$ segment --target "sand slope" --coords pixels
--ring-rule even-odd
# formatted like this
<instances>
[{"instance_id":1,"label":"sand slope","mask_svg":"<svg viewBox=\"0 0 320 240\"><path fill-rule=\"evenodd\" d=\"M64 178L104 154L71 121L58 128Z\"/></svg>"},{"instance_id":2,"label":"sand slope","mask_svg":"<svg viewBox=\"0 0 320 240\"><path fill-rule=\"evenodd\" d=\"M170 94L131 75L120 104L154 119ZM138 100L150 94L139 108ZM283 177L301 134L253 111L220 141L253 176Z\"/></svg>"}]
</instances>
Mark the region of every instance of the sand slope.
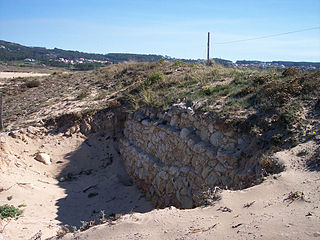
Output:
<instances>
[{"instance_id":1,"label":"sand slope","mask_svg":"<svg viewBox=\"0 0 320 240\"><path fill-rule=\"evenodd\" d=\"M277 180L269 179L261 185L242 191L224 191L222 194L222 200L212 207L200 208L189 210L179 210L174 208L170 209L156 210L148 213L142 214L137 213L125 216L114 225L103 225L90 229L85 232L76 234L71 234L62 239L182 239L320 239L320 233L319 186L320 181L319 174L308 174L308 178L304 173L290 172L281 174ZM296 190L302 190L306 197L306 201L298 200L291 203L284 201L290 191ZM231 208L232 212L224 212L218 209L225 207ZM254 201L253 205L246 209L243 205Z\"/></svg>"},{"instance_id":2,"label":"sand slope","mask_svg":"<svg viewBox=\"0 0 320 240\"><path fill-rule=\"evenodd\" d=\"M266 181L259 185L240 191L223 190L221 194L222 199L213 206L188 210L180 210L173 208L152 211L144 214L137 213L124 216L113 224L107 224L98 226L81 233L69 234L62 239L68 240L75 239L79 240L90 239L186 239L320 239L320 174L316 171L312 172L303 167L308 154L302 158L295 155L303 150L312 150L317 146L313 141L299 146L289 151L284 151L276 154L287 166L287 170L283 173L268 177ZM287 199L290 192L304 192L304 200L298 199L292 201Z\"/></svg>"},{"instance_id":3,"label":"sand slope","mask_svg":"<svg viewBox=\"0 0 320 240\"><path fill-rule=\"evenodd\" d=\"M9 136L3 132L0 136L2 150L0 158L1 163L0 182L0 205L7 204L17 206L21 204L25 204L23 216L18 219L9 221L3 219L0 223L0 233L4 239L29 239L41 230L43 239L53 236L65 225L80 227L82 221L88 221L100 218L102 209L107 217L113 213L147 212L153 209L152 205L146 200L136 187L131 184L126 173L114 148L112 135L108 133L91 134L87 139L81 133L70 136L66 136L58 132L48 132L43 128L30 128L26 131L22 129ZM34 159L34 154L40 151L49 154L52 160L52 165L45 165ZM8 196L12 196L12 200L7 200Z\"/></svg>"},{"instance_id":4,"label":"sand slope","mask_svg":"<svg viewBox=\"0 0 320 240\"><path fill-rule=\"evenodd\" d=\"M274 155L287 165L286 171L267 178L262 184L240 191L223 190L219 201L214 206L185 210L180 210L173 207L159 210L153 208L136 187L131 185L125 172L116 149L113 135L107 132L92 134L86 137L79 133L67 136L62 133L48 130L42 127L31 127L11 133L1 133L0 138L1 147L0 158L1 163L0 182L0 205L7 204L26 204L23 215L16 220L0 220L0 236L4 239L30 239L41 230L42 240L56 235L63 225L75 226L79 229L82 221L88 221L100 218L103 209L107 217L113 213L123 215L118 220L93 227L86 231L67 234L62 239L91 239L95 240L102 239L320 239L320 173L314 169L307 169L305 162L319 145L312 141L302 144L290 150L285 150ZM52 157L52 165L45 165L35 160L33 154L39 151L47 153ZM303 192L303 199L288 200L289 192ZM10 195L12 200L7 200Z\"/></svg>"}]
</instances>

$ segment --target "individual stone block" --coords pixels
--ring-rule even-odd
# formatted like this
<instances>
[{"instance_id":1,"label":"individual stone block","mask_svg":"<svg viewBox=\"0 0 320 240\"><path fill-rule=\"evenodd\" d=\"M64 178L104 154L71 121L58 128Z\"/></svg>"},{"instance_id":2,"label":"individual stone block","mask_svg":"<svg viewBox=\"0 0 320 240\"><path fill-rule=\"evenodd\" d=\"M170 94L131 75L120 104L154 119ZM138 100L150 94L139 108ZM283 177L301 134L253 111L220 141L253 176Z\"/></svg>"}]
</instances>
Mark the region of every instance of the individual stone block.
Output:
<instances>
[{"instance_id":1,"label":"individual stone block","mask_svg":"<svg viewBox=\"0 0 320 240\"><path fill-rule=\"evenodd\" d=\"M213 187L218 184L218 179L216 175L212 172L213 173L210 173L206 179L207 180L205 180L209 187Z\"/></svg>"},{"instance_id":2,"label":"individual stone block","mask_svg":"<svg viewBox=\"0 0 320 240\"><path fill-rule=\"evenodd\" d=\"M210 139L210 143L214 146L218 147L222 142L222 140L223 134L219 131L215 132L215 133L211 135Z\"/></svg>"},{"instance_id":3,"label":"individual stone block","mask_svg":"<svg viewBox=\"0 0 320 240\"><path fill-rule=\"evenodd\" d=\"M177 126L178 124L179 119L178 116L174 115L171 119L170 124L172 126Z\"/></svg>"},{"instance_id":4,"label":"individual stone block","mask_svg":"<svg viewBox=\"0 0 320 240\"><path fill-rule=\"evenodd\" d=\"M200 131L200 137L202 141L207 141L205 142L209 141L209 133L207 128L202 127Z\"/></svg>"},{"instance_id":5,"label":"individual stone block","mask_svg":"<svg viewBox=\"0 0 320 240\"><path fill-rule=\"evenodd\" d=\"M224 166L220 163L219 162L215 168L216 171L223 173L225 173L227 169L226 168L225 166Z\"/></svg>"},{"instance_id":6,"label":"individual stone block","mask_svg":"<svg viewBox=\"0 0 320 240\"><path fill-rule=\"evenodd\" d=\"M189 129L185 128L183 128L180 133L180 137L184 139L188 138L187 137L191 132Z\"/></svg>"},{"instance_id":7,"label":"individual stone block","mask_svg":"<svg viewBox=\"0 0 320 240\"><path fill-rule=\"evenodd\" d=\"M206 179L209 174L212 170L212 168L208 166L204 168L201 174L202 178L205 179Z\"/></svg>"},{"instance_id":8,"label":"individual stone block","mask_svg":"<svg viewBox=\"0 0 320 240\"><path fill-rule=\"evenodd\" d=\"M206 147L204 143L202 142L198 142L200 143L196 143L193 147L192 150L197 153L202 153L206 151Z\"/></svg>"}]
</instances>

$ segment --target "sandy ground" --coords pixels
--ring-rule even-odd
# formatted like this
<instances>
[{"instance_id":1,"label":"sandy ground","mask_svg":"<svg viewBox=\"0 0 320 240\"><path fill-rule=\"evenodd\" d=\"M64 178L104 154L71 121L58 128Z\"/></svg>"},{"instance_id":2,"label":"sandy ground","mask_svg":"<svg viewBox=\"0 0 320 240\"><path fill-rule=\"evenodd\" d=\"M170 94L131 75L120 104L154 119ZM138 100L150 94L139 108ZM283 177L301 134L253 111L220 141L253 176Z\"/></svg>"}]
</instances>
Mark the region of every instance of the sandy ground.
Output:
<instances>
[{"instance_id":1,"label":"sandy ground","mask_svg":"<svg viewBox=\"0 0 320 240\"><path fill-rule=\"evenodd\" d=\"M16 206L25 204L23 215L16 220L0 220L0 239L29 239L41 230L43 239L53 236L65 225L78 227L82 225L81 221L88 221L100 218L102 210L107 217L114 213L126 214L132 212L144 212L153 210L151 203L146 200L136 187L131 184L121 162L118 154L113 145L113 136L107 133L92 134L87 138L80 134L76 134L71 137L57 132L48 132L43 128L29 128L27 131L23 130L10 136L5 133L0 134L1 147L0 158L1 163L0 182L0 205L8 204ZM34 159L34 154L39 151L49 154L52 160L52 165L45 165ZM13 200L7 200L11 195Z\"/></svg>"},{"instance_id":2,"label":"sandy ground","mask_svg":"<svg viewBox=\"0 0 320 240\"><path fill-rule=\"evenodd\" d=\"M168 208L161 210L154 210L148 213L142 214L137 213L123 217L115 223L97 226L84 232L66 235L63 239L68 240L75 239L79 240L86 239L186 239L304 239L320 239L319 185L320 179L318 174L313 173L307 177L302 173L296 173L292 171L281 174L277 180L271 178L261 185L246 190L238 191L223 191L221 200L214 206L189 210L180 210L173 208ZM305 195L305 200L285 201L290 191L303 191ZM244 207L244 205L252 203L251 207Z\"/></svg>"},{"instance_id":3,"label":"sandy ground","mask_svg":"<svg viewBox=\"0 0 320 240\"><path fill-rule=\"evenodd\" d=\"M0 72L0 86L5 84L5 82L9 79L11 79L21 77L38 77L50 75L51 74L43 73L25 72Z\"/></svg>"},{"instance_id":4,"label":"sandy ground","mask_svg":"<svg viewBox=\"0 0 320 240\"><path fill-rule=\"evenodd\" d=\"M99 133L90 135L87 139L81 134L66 136L58 132L48 132L42 127L26 129L9 136L5 133L0 134L2 161L0 179L0 204L26 205L22 216L16 220L2 220L0 224L0 239L30 239L41 230L42 239L54 236L65 225L80 227L82 221L88 221L99 218L102 209L107 216L118 213L122 215L118 220L93 227L83 232L70 233L64 236L64 240L105 239L244 239L320 239L320 173L306 168L305 163L318 145L312 141L299 145L293 149L279 152L274 155L287 165L286 171L267 178L262 184L243 190L235 191L225 190L221 191L221 200L216 202L214 206L196 208L189 210L180 210L173 207L159 210L154 208L135 187L131 185L124 170L114 144L114 137L109 133ZM52 165L45 165L35 160L33 155L38 151L48 153L52 158ZM288 200L289 193L298 191L303 193L303 199ZM12 200L7 200L10 195Z\"/></svg>"},{"instance_id":5,"label":"sandy ground","mask_svg":"<svg viewBox=\"0 0 320 240\"><path fill-rule=\"evenodd\" d=\"M10 78L8 79L19 77L29 77L42 76L46 76L50 74L42 73L37 73L29 72L31 73L21 72L0 72L0 79L3 78Z\"/></svg>"},{"instance_id":6,"label":"sandy ground","mask_svg":"<svg viewBox=\"0 0 320 240\"><path fill-rule=\"evenodd\" d=\"M221 199L213 206L188 210L182 210L171 208L156 210L143 214L136 213L124 216L113 224L100 225L84 232L66 235L63 239L68 240L75 239L79 240L86 239L174 239L314 239L320 239L320 172L311 172L305 169L301 169L300 158L295 155L304 150L311 150L317 145L311 142L306 144L298 146L290 151L284 151L276 155L289 166L285 172L267 178L262 184L243 190L238 191L222 190ZM287 199L290 192L304 192L304 198L292 201Z\"/></svg>"}]
</instances>

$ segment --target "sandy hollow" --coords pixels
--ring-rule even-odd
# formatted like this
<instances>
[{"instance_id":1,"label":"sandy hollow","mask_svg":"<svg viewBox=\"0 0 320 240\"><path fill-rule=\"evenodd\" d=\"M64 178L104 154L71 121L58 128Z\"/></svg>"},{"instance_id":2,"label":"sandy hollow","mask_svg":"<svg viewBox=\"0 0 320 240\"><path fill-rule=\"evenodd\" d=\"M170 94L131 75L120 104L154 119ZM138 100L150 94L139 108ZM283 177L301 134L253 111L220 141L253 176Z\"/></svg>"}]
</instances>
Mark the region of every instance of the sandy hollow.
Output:
<instances>
[{"instance_id":1,"label":"sandy hollow","mask_svg":"<svg viewBox=\"0 0 320 240\"><path fill-rule=\"evenodd\" d=\"M115 146L117 138L107 131L84 136L80 133L67 136L57 131L50 131L42 127L31 127L8 133L0 133L0 161L1 165L0 180L0 204L25 205L23 215L17 219L0 220L0 237L5 240L22 239L30 239L38 233L44 239L54 236L66 225L70 228L79 229L82 225L81 221L88 221L100 218L102 212L107 216L119 215L117 220L93 227L83 232L77 231L67 234L61 239L67 240L134 239L264 239L320 239L320 172L304 168L305 161L318 145L312 141L301 144L290 150L285 150L275 155L287 166L285 171L279 174L267 177L263 183L247 189L235 191L221 190L221 199L212 206L183 210L170 207L163 209L155 209L129 180ZM35 160L33 155L38 152L45 152L51 156L52 164L46 165ZM291 193L298 193L303 197L295 199L290 198ZM307 152L302 157L300 152Z\"/></svg>"}]
</instances>

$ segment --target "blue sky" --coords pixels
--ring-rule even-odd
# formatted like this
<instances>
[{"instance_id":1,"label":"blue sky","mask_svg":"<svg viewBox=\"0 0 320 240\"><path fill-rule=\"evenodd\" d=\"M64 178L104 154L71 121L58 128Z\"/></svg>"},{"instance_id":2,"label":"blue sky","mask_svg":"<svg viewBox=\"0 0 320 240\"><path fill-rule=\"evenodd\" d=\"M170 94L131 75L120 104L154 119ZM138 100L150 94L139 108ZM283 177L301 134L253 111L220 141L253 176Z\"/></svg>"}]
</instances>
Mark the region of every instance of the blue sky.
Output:
<instances>
[{"instance_id":1,"label":"blue sky","mask_svg":"<svg viewBox=\"0 0 320 240\"><path fill-rule=\"evenodd\" d=\"M215 44L223 42L257 37L315 27L320 27L320 0L231 0L227 1L207 0L199 1L183 0L157 0L124 0L120 1L112 0L27 0L0 0L0 39L15 42L29 46L55 47L64 49L98 53L123 52L167 55L180 58L206 59L206 50L207 32L210 30L212 37L210 57L218 57L231 60L280 60L303 61L320 61L320 29L258 40L228 44Z\"/></svg>"}]
</instances>

